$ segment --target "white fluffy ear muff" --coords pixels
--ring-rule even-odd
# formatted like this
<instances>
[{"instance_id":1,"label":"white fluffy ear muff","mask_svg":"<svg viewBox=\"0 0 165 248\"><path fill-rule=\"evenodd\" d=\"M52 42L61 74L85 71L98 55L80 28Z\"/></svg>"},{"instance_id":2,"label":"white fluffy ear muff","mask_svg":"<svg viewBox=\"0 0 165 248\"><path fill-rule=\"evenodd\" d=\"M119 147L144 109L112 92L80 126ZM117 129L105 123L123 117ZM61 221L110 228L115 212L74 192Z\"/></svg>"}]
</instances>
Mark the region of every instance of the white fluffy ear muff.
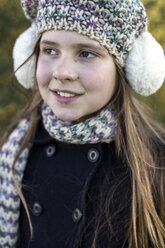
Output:
<instances>
[{"instance_id":1,"label":"white fluffy ear muff","mask_svg":"<svg viewBox=\"0 0 165 248\"><path fill-rule=\"evenodd\" d=\"M159 43L156 41L150 33L146 31L138 38L134 41L133 47L128 56L126 60L125 68L126 76L133 90L137 93L141 95L148 96L156 92L162 85L165 79L165 58L163 50Z\"/></svg>"},{"instance_id":2,"label":"white fluffy ear muff","mask_svg":"<svg viewBox=\"0 0 165 248\"><path fill-rule=\"evenodd\" d=\"M35 24L32 24L32 26L22 33L18 38L15 43L13 50L14 70L15 71L16 71L15 75L18 81L21 85L27 89L31 88L34 84L35 80L35 72L36 60L36 56L34 55L23 65L22 65L29 57L33 52L34 46L37 40L37 34L35 26Z\"/></svg>"}]
</instances>

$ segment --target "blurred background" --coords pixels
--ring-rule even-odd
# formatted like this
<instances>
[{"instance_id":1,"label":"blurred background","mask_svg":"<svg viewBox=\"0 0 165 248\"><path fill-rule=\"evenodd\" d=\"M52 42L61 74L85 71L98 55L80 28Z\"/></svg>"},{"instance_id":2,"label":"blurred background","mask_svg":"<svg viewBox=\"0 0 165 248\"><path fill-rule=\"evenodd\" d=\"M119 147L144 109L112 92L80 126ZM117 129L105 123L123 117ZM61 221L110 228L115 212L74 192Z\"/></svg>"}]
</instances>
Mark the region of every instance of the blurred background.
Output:
<instances>
[{"instance_id":1,"label":"blurred background","mask_svg":"<svg viewBox=\"0 0 165 248\"><path fill-rule=\"evenodd\" d=\"M19 34L21 34L25 29L29 27L30 23L24 18L20 4L20 0L0 0L0 135L3 134L6 127L17 114L20 110L24 106L26 102L26 98L15 90L12 86L11 82L11 78L13 74L12 49L15 41ZM148 15L149 19L149 30L154 36L161 44L165 50L165 0L142 0L147 10ZM161 123L165 126L165 83L164 86L155 94L149 97L137 97L150 106L154 111L155 118Z\"/></svg>"}]
</instances>

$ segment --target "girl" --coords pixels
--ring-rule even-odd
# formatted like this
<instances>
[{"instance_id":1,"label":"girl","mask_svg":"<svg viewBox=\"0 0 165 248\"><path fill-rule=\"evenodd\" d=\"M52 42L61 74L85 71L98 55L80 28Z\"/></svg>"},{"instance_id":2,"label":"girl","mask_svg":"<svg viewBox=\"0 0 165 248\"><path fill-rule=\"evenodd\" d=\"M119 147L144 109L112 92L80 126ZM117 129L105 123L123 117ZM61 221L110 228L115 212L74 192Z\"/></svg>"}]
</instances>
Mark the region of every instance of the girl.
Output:
<instances>
[{"instance_id":1,"label":"girl","mask_svg":"<svg viewBox=\"0 0 165 248\"><path fill-rule=\"evenodd\" d=\"M131 94L130 85L133 90L142 95L149 95L154 93L162 86L165 76L165 60L163 51L161 47L147 30L147 19L145 10L141 2L137 0L106 0L98 1L76 0L72 1L62 0L22 0L21 4L26 17L32 22L32 26L20 36L16 42L13 54L17 80L26 88L31 89L31 99L20 116L10 127L1 141L0 166L0 247L34 248L78 248L108 248L134 247L139 248L165 248L165 131L155 123L145 109Z\"/></svg>"}]
</instances>

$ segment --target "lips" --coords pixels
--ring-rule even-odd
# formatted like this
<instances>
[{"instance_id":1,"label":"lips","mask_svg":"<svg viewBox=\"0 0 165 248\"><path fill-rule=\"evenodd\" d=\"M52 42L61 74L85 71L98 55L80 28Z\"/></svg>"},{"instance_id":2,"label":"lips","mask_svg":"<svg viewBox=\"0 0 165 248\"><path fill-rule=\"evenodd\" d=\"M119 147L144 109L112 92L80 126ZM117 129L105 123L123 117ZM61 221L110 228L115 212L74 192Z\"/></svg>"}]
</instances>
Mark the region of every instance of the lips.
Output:
<instances>
[{"instance_id":1,"label":"lips","mask_svg":"<svg viewBox=\"0 0 165 248\"><path fill-rule=\"evenodd\" d=\"M51 91L55 97L58 102L63 103L67 103L72 102L79 98L82 94L79 94L71 91L59 90L51 90Z\"/></svg>"}]
</instances>

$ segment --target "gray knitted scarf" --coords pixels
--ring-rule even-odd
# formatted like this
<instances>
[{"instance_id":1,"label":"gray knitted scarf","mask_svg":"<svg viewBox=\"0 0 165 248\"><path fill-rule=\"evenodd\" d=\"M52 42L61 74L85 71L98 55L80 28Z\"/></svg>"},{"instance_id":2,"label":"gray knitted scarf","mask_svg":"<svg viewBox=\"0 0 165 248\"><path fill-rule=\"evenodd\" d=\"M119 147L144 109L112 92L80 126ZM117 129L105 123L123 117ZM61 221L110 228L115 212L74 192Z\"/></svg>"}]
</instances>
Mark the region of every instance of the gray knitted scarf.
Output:
<instances>
[{"instance_id":1,"label":"gray knitted scarf","mask_svg":"<svg viewBox=\"0 0 165 248\"><path fill-rule=\"evenodd\" d=\"M19 215L20 199L18 194L14 183L12 177L12 165L16 156L18 153L24 138L31 123L30 119L24 119L10 135L7 141L3 146L0 152L0 248L15 248L18 236L19 220ZM107 109L103 110L96 116L86 120L86 121L77 124L70 122L65 122L57 118L52 111L48 105L44 104L42 108L42 112L43 122L45 128L52 137L56 139L64 142L80 144L104 142L108 143L115 139L115 135L116 125L116 121L113 108L111 107ZM29 146L25 149L24 149L16 163L15 168L15 175L19 185L21 185L22 180L28 157L30 147Z\"/></svg>"}]
</instances>

